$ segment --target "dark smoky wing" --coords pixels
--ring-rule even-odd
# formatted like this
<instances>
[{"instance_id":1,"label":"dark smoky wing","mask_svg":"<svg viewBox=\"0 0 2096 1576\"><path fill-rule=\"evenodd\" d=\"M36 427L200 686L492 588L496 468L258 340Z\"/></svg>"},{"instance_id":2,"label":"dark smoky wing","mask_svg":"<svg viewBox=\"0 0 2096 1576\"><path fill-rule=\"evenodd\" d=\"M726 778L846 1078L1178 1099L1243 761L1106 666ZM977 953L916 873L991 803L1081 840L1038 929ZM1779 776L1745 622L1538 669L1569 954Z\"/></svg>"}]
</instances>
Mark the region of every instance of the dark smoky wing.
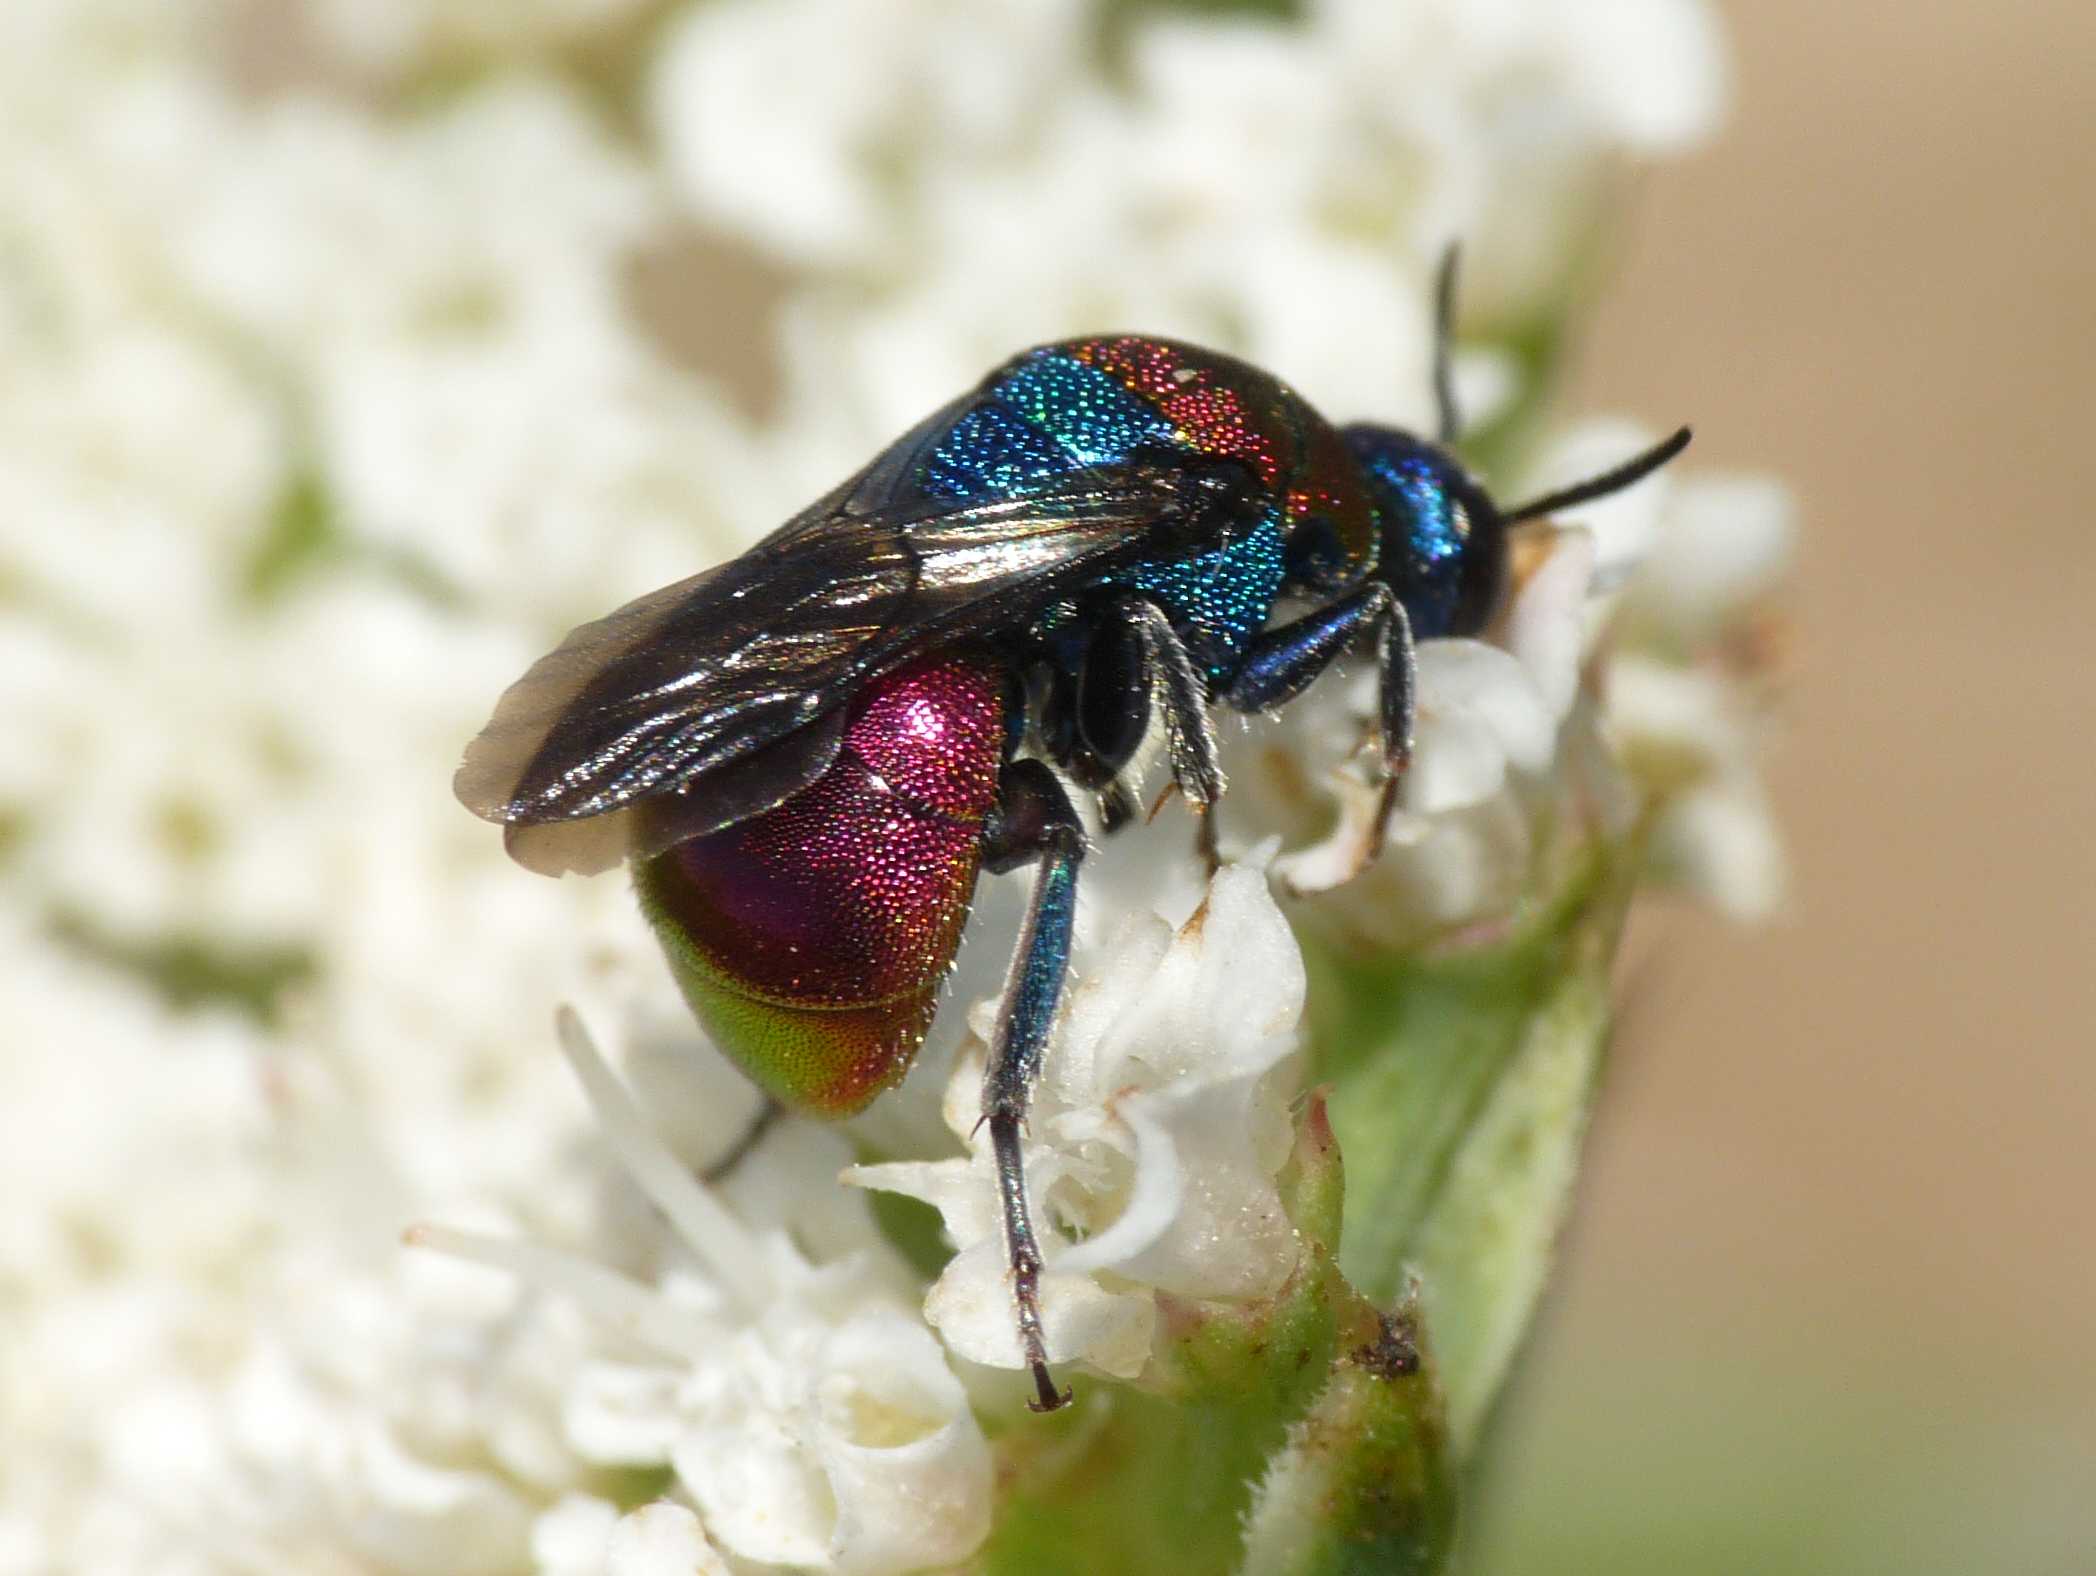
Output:
<instances>
[{"instance_id":1,"label":"dark smoky wing","mask_svg":"<svg viewBox=\"0 0 2096 1576\"><path fill-rule=\"evenodd\" d=\"M545 835L512 834L512 852L534 868L600 869L662 837L636 837L644 818L616 814L647 799L656 824L731 824L706 807L703 782L833 712L869 677L932 645L1007 622L1151 547L1151 528L1182 505L1169 467L1131 466L1076 474L1024 496L963 505L927 502L862 514L863 478L849 484L735 561L646 596L574 632L504 694L489 725L470 745L454 784L459 797L476 815L517 828L549 827ZM775 802L820 774L836 753L833 742L773 751L755 786L721 782L723 804ZM554 825L601 818L619 822L553 835ZM672 793L685 805L653 805Z\"/></svg>"},{"instance_id":2,"label":"dark smoky wing","mask_svg":"<svg viewBox=\"0 0 2096 1576\"><path fill-rule=\"evenodd\" d=\"M791 551L759 551L654 592L577 629L504 693L489 724L468 748L454 785L461 802L487 819L525 825L603 815L649 793L686 780L753 746L738 741L774 738L820 714L828 687L908 599L918 568L895 532L859 529L850 535L802 536Z\"/></svg>"},{"instance_id":3,"label":"dark smoky wing","mask_svg":"<svg viewBox=\"0 0 2096 1576\"><path fill-rule=\"evenodd\" d=\"M845 716L843 708L833 708L824 715L753 750L730 765L668 791L643 796L610 812L577 819L508 824L504 830L505 848L518 863L545 874L596 873L629 858L646 858L693 837L703 836L770 810L813 782L833 763L841 747Z\"/></svg>"}]
</instances>

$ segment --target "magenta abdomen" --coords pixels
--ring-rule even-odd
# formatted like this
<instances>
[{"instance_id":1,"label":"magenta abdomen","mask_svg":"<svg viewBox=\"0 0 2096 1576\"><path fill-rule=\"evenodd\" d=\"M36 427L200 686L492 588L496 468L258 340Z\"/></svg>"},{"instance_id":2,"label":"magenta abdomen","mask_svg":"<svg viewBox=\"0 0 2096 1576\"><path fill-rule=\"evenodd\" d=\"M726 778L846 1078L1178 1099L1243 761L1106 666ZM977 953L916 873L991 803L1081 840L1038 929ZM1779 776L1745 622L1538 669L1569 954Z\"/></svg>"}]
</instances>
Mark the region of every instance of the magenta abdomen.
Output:
<instances>
[{"instance_id":1,"label":"magenta abdomen","mask_svg":"<svg viewBox=\"0 0 2096 1576\"><path fill-rule=\"evenodd\" d=\"M939 984L956 950L979 869L982 822L995 800L1005 732L1005 700L1000 672L981 656L943 654L918 661L869 685L853 704L838 759L820 778L777 808L719 832L682 843L638 868L638 887L685 995L711 1035L760 1085L794 1108L838 1116L858 1109L904 1074L931 1020Z\"/></svg>"}]
</instances>

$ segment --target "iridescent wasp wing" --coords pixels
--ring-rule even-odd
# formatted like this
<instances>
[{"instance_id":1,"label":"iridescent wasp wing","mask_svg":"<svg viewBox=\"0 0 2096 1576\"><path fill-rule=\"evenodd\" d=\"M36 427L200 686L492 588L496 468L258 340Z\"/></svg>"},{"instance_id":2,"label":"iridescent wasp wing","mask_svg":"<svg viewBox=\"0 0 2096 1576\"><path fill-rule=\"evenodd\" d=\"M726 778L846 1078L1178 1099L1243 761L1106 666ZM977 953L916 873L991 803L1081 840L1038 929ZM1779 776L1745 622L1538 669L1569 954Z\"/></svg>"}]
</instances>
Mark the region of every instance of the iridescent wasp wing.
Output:
<instances>
[{"instance_id":1,"label":"iridescent wasp wing","mask_svg":"<svg viewBox=\"0 0 2096 1576\"><path fill-rule=\"evenodd\" d=\"M1015 495L968 502L922 498L905 487L917 432L859 476L730 563L647 595L573 633L504 694L489 725L469 746L454 789L470 810L508 827L507 846L521 864L550 872L598 869L757 814L807 785L836 757L844 703L868 680L925 649L1006 625L1134 558L1207 545L1214 490L1166 458L1067 472Z\"/></svg>"}]
</instances>

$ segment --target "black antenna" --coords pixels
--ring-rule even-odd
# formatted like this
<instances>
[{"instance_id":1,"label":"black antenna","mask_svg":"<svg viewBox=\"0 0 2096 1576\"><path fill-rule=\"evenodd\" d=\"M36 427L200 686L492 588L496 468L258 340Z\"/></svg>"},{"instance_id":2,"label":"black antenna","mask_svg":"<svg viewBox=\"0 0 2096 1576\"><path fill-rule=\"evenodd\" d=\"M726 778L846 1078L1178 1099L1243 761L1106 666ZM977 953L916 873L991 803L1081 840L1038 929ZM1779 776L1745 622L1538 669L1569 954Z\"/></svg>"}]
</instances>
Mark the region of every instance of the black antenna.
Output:
<instances>
[{"instance_id":1,"label":"black antenna","mask_svg":"<svg viewBox=\"0 0 2096 1576\"><path fill-rule=\"evenodd\" d=\"M1590 479L1544 495L1504 513L1501 517L1507 525L1530 519L1618 492L1629 487L1672 460L1688 446L1691 440L1691 429L1685 426L1653 448L1614 468Z\"/></svg>"},{"instance_id":2,"label":"black antenna","mask_svg":"<svg viewBox=\"0 0 2096 1576\"><path fill-rule=\"evenodd\" d=\"M1460 242L1451 242L1444 252L1437 271L1435 291L1434 388L1438 412L1438 442L1443 445L1451 444L1460 433L1460 416L1456 402L1452 369L1452 337L1457 278L1460 258Z\"/></svg>"}]
</instances>

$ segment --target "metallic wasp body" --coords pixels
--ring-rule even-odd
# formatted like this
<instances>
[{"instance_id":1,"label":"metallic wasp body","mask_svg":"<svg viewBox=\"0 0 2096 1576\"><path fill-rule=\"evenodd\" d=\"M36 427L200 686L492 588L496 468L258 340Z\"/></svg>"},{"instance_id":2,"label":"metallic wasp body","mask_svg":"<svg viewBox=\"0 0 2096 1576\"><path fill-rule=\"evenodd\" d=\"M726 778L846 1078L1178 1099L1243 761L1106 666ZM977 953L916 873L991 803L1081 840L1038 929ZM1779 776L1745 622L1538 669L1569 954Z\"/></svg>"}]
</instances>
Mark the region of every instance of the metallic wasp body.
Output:
<instances>
[{"instance_id":1,"label":"metallic wasp body","mask_svg":"<svg viewBox=\"0 0 2096 1576\"><path fill-rule=\"evenodd\" d=\"M1599 479L1503 514L1442 446L1381 426L1334 427L1278 380L1230 357L1161 339L1098 336L1025 351L891 446L864 470L740 557L581 627L507 692L457 774L458 796L479 815L505 824L513 856L548 873L634 862L640 895L688 1001L714 1038L779 1103L816 1114L847 1115L901 1078L925 1035L981 870L1036 866L1035 889L992 1046L982 1105L998 1162L1019 1332L1043 1410L1065 1400L1050 1378L1036 1300L1040 1264L1023 1183L1019 1132L1066 973L1077 873L1087 842L1067 785L1097 794L1110 830L1130 809L1120 778L1160 709L1173 780L1198 811L1222 793L1209 713L1281 706L1341 655L1368 647L1381 672L1381 752L1393 783L1410 749L1413 638L1480 631L1503 598L1508 524L1631 483L1678 451L1687 433ZM1449 435L1446 323L1452 270L1444 270L1438 385Z\"/></svg>"}]
</instances>

